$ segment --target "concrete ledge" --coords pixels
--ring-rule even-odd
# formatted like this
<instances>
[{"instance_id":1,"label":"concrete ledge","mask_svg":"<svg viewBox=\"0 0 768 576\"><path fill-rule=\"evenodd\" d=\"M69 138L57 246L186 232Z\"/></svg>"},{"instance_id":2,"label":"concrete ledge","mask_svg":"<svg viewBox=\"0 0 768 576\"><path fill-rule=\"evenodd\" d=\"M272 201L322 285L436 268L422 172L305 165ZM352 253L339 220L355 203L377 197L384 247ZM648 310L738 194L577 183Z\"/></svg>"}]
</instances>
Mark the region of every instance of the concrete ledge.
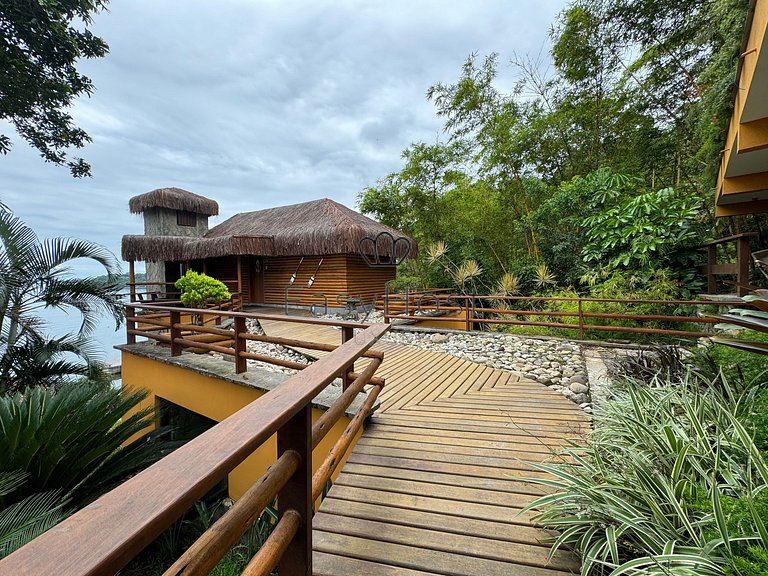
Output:
<instances>
[{"instance_id":1,"label":"concrete ledge","mask_svg":"<svg viewBox=\"0 0 768 576\"><path fill-rule=\"evenodd\" d=\"M114 346L120 351L196 372L209 377L252 388L266 392L271 391L293 376L248 366L248 371L242 374L235 374L233 362L229 361L207 354L184 353L178 357L171 356L171 351L169 347L157 345L149 341L130 345L126 344ZM341 379L336 379L312 400L312 407L326 411L341 394ZM361 392L344 412L351 420L365 401L367 396ZM377 399L370 413L374 413L378 408L380 403Z\"/></svg>"}]
</instances>

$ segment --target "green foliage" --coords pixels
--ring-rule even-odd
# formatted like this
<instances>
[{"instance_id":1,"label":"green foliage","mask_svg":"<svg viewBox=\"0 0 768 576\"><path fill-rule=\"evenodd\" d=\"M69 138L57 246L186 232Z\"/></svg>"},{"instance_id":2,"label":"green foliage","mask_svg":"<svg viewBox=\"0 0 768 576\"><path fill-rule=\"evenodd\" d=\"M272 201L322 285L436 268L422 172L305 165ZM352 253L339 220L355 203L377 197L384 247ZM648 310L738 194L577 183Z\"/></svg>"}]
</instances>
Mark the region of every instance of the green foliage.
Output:
<instances>
[{"instance_id":1,"label":"green foliage","mask_svg":"<svg viewBox=\"0 0 768 576\"><path fill-rule=\"evenodd\" d=\"M230 295L226 287L222 282L204 274L196 272L192 270L188 270L186 274L180 278L175 283L175 287L182 290L181 299L182 303L187 307L192 308L201 308L210 303L217 303L229 299Z\"/></svg>"},{"instance_id":2,"label":"green foliage","mask_svg":"<svg viewBox=\"0 0 768 576\"><path fill-rule=\"evenodd\" d=\"M80 59L103 57L108 51L108 45L88 29L94 14L105 8L106 0L58 0L54 2L4 2L0 15L0 28L2 35L0 46L0 69L4 71L0 78L0 118L13 124L20 136L37 149L47 162L68 166L73 176L90 176L90 166L80 158L68 159L69 148L80 148L91 139L85 131L75 126L72 116L68 111L78 96L91 94L94 90L90 79L77 72L76 65ZM0 153L6 154L11 146L10 138L0 134Z\"/></svg>"},{"instance_id":3,"label":"green foliage","mask_svg":"<svg viewBox=\"0 0 768 576\"><path fill-rule=\"evenodd\" d=\"M587 294L581 294L571 289L557 289L543 292L542 296L575 299L579 297L612 300L653 300L660 301L673 299L680 288L671 277L671 272L660 269L635 273L618 270L595 279ZM690 307L671 304L635 304L629 305L619 302L606 302L583 300L582 313L590 314L692 315L697 312ZM528 303L529 308L541 313L519 318L533 321L556 322L573 326L578 326L578 302L573 299ZM631 319L594 317L585 316L585 324L601 326L658 328L690 330L691 324L660 321L639 321ZM515 333L535 333L573 338L579 336L578 329L528 327L524 326L507 326L504 330ZM616 332L585 329L584 338L598 340L616 338ZM659 337L642 334L621 333L621 337L643 342L649 340L658 341ZM526 303L521 301L514 306L524 308ZM563 312L573 314L568 316L553 314Z\"/></svg>"},{"instance_id":4,"label":"green foliage","mask_svg":"<svg viewBox=\"0 0 768 576\"><path fill-rule=\"evenodd\" d=\"M52 491L40 494L33 494L9 506L0 509L0 558L4 557L44 532L62 520L66 515L63 509L68 500L62 498L59 491ZM0 472L0 497L4 497L21 487L29 474L18 472Z\"/></svg>"},{"instance_id":5,"label":"green foliage","mask_svg":"<svg viewBox=\"0 0 768 576\"><path fill-rule=\"evenodd\" d=\"M220 500L213 505L206 504L207 500L196 502L194 508L189 510L128 565L120 572L125 576L161 576L179 555L227 512ZM274 500L262 513L240 539L227 553L210 573L213 576L239 576L252 558L265 542L273 530L278 518Z\"/></svg>"},{"instance_id":6,"label":"green foliage","mask_svg":"<svg viewBox=\"0 0 768 576\"><path fill-rule=\"evenodd\" d=\"M759 559L760 555L749 552L751 546L764 552L768 546L763 523L768 481L768 463L742 422L749 395L740 394L725 384L701 389L688 382L657 382L651 386L630 387L595 413L594 431L584 446L574 445L560 463L530 465L551 474L551 478L528 480L555 488L554 492L535 501L527 509L542 509L536 520L561 533L553 542L553 552L566 544L574 547L583 557L582 575L602 574L721 575L732 558Z\"/></svg>"},{"instance_id":7,"label":"green foliage","mask_svg":"<svg viewBox=\"0 0 768 576\"><path fill-rule=\"evenodd\" d=\"M695 364L700 367L701 371L714 377L718 372L722 372L727 380L742 386L758 385L767 379L768 373L768 356L729 346L714 345L698 348L694 353L696 357ZM768 334L751 333L743 329L739 334L739 339L768 346Z\"/></svg>"},{"instance_id":8,"label":"green foliage","mask_svg":"<svg viewBox=\"0 0 768 576\"><path fill-rule=\"evenodd\" d=\"M153 409L136 410L129 416L125 416L147 396L145 392L125 391L83 381L64 385L59 390L37 387L15 395L0 398L0 452L3 456L0 466L0 473L22 471L28 474L23 484L0 498L0 509L33 494L57 490L71 499L74 506L80 506L106 491L134 472L162 457L171 447L154 434L149 434L127 445L129 439L153 423Z\"/></svg>"},{"instance_id":9,"label":"green foliage","mask_svg":"<svg viewBox=\"0 0 768 576\"><path fill-rule=\"evenodd\" d=\"M677 194L670 187L653 192L647 192L625 200L585 219L583 223L588 241L581 253L585 262L595 262L609 269L631 269L648 268L651 264L664 266L668 261L669 253L682 247L691 248L699 236L693 225L699 218L700 200L694 196Z\"/></svg>"},{"instance_id":10,"label":"green foliage","mask_svg":"<svg viewBox=\"0 0 768 576\"><path fill-rule=\"evenodd\" d=\"M656 268L674 269L681 293L687 297L699 289L695 246L715 227L708 204L732 99L735 58L746 13L744 0L673 0L577 0L564 9L552 31L553 75L541 76L541 62L516 55L511 62L521 79L509 93L499 90L497 81L498 55L468 57L455 83L436 83L426 93L444 122L445 139L432 144L414 143L403 154L404 166L360 194L360 209L415 236L422 246L450 238L454 261L474 260L485 271L484 282L491 287L508 271L519 277L524 292L536 287L514 268L517 262L547 266L559 285L582 290L581 276L598 274L605 268L648 272Z\"/></svg>"},{"instance_id":11,"label":"green foliage","mask_svg":"<svg viewBox=\"0 0 768 576\"><path fill-rule=\"evenodd\" d=\"M113 316L117 328L124 317L117 278L119 266L113 255L101 246L82 240L59 238L40 241L35 233L5 207L0 204L0 395L33 386L57 384L70 375L90 375L94 369L94 352L87 339L93 332L100 317L104 315ZM79 312L82 322L78 333L52 338L46 334L46 324L37 313L42 307ZM70 264L77 259L89 260L103 266L108 276L84 278L72 277ZM85 360L85 364L71 360L68 353Z\"/></svg>"}]
</instances>

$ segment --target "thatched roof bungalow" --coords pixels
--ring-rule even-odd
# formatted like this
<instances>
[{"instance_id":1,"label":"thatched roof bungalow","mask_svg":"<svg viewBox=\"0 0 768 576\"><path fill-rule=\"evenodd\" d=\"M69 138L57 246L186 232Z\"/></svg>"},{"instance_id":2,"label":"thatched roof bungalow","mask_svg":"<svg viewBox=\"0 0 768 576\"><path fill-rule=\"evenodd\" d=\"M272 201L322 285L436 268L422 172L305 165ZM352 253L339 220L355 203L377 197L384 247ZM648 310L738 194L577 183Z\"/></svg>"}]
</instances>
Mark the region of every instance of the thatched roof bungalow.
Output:
<instances>
[{"instance_id":1,"label":"thatched roof bungalow","mask_svg":"<svg viewBox=\"0 0 768 576\"><path fill-rule=\"evenodd\" d=\"M347 295L366 302L384 293L385 283L395 278L395 263L417 254L416 243L401 232L381 224L330 199L326 199L238 214L208 230L207 216L218 213L218 206L213 200L176 188L165 188L135 197L130 202L131 212L145 214L145 235L124 235L122 243L122 257L132 265L134 261L146 261L148 282L172 282L187 268L203 271L227 283L232 291L240 292L246 303L284 305L287 297L289 304L322 304L327 297L329 306L336 307ZM191 211L195 217L183 216Z\"/></svg>"}]
</instances>

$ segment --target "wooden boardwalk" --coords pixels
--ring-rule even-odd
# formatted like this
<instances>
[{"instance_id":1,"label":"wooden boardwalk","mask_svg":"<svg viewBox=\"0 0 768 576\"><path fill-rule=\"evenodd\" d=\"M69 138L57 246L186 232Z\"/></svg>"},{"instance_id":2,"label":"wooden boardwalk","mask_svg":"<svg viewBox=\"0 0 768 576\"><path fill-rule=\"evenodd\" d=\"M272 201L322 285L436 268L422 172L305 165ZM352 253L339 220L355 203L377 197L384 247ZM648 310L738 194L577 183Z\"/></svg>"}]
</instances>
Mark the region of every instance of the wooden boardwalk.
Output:
<instances>
[{"instance_id":1,"label":"wooden boardwalk","mask_svg":"<svg viewBox=\"0 0 768 576\"><path fill-rule=\"evenodd\" d=\"M388 382L381 396L381 407L351 453L339 477L314 518L314 563L316 575L377 575L400 576L456 575L553 576L580 572L577 557L564 553L548 559L548 547L539 541L549 535L531 522L532 513L520 514L521 508L546 491L542 487L521 481L520 477L541 475L524 462L549 460L566 439L581 437L590 428L581 410L556 392L512 374L444 354L382 341L374 348L385 352L385 361L377 372ZM277 322L262 322L267 334L338 344L339 332L332 329Z\"/></svg>"}]
</instances>

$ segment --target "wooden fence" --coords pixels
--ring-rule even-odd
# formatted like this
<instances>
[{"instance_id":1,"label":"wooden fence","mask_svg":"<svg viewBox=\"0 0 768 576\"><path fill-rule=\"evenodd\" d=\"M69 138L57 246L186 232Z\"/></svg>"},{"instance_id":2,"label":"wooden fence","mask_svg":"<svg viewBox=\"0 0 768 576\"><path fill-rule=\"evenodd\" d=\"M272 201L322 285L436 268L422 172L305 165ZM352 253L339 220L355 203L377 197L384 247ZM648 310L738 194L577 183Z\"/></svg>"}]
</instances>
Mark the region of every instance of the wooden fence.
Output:
<instances>
[{"instance_id":1,"label":"wooden fence","mask_svg":"<svg viewBox=\"0 0 768 576\"><path fill-rule=\"evenodd\" d=\"M721 322L719 320L697 314L691 316L690 309L702 311L723 306L750 306L740 299L711 301L703 300L656 300L564 297L472 295L451 294L438 290L413 293L386 294L384 300L384 314L386 323L395 320L441 322L455 323L457 319L463 320L466 331L496 325L528 326L574 330L582 340L589 331L650 334L690 338L710 336L712 331L703 331L702 327ZM612 312L589 310L591 304L616 304L629 309L635 306L649 305L661 308L671 307L680 310L667 313L650 313ZM597 323L601 320L641 323L651 322L672 325L663 327L629 326ZM546 310L547 303L555 303L569 304L576 310ZM692 329L682 329L674 324L692 325Z\"/></svg>"},{"instance_id":2,"label":"wooden fence","mask_svg":"<svg viewBox=\"0 0 768 576\"><path fill-rule=\"evenodd\" d=\"M279 519L273 532L242 573L249 576L269 574L276 566L283 575L312 575L312 507L373 406L385 382L373 376L384 356L368 350L390 328L385 324L371 325L226 312L220 315L233 318L233 328L229 332L234 345L226 347L188 339L201 335L218 335L211 329L180 321L182 311L177 308L136 304L127 306L133 327L128 329L129 339L144 336L171 345L176 356L186 350L209 349L236 356L238 371L246 370L246 360L255 356L243 351L248 338L284 344L243 330L246 318L263 318L336 325L342 328L343 344L318 348L332 351L310 365L293 366L301 371L264 395L4 559L0 561L0 574L27 576L46 574L77 576L115 574L223 478L270 437L277 433L278 456L275 464L165 572L165 576L206 575L237 542L274 498L278 497ZM312 475L312 451L366 386L371 384L366 399L316 472ZM341 374L346 375L346 388L321 418L311 423L311 400ZM167 314L169 334L142 330L135 324L146 320L139 309L158 318L158 314ZM352 371L355 361L365 356L369 360L359 375ZM184 314L205 315L209 310L184 310ZM352 328L362 328L353 336ZM272 358L274 364L287 365Z\"/></svg>"}]
</instances>

